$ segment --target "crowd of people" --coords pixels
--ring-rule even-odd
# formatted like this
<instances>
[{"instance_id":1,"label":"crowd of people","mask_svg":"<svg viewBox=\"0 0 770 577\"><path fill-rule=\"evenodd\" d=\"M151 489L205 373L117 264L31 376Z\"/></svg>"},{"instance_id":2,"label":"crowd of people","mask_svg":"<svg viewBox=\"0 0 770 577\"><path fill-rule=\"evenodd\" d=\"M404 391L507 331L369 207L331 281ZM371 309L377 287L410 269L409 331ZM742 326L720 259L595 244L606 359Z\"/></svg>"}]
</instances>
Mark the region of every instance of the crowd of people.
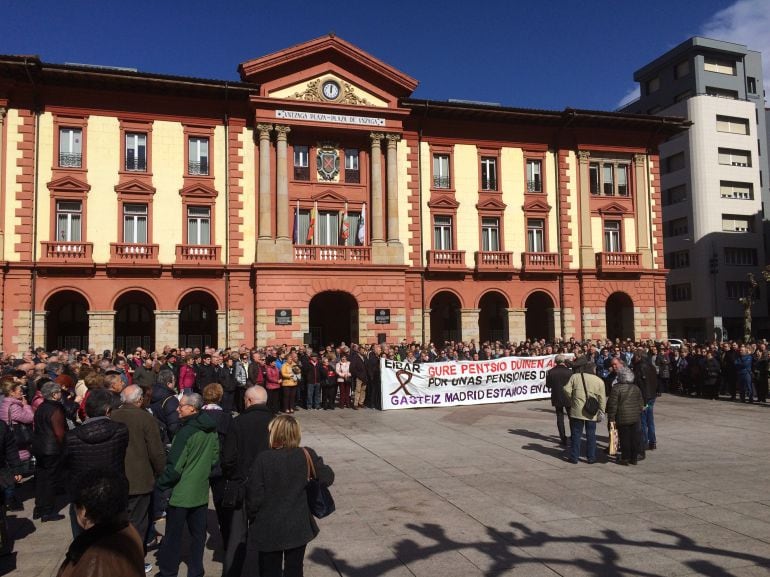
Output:
<instances>
[{"instance_id":1,"label":"crowd of people","mask_svg":"<svg viewBox=\"0 0 770 577\"><path fill-rule=\"evenodd\" d=\"M143 574L153 568L144 562L146 552L156 547L159 576L177 575L184 529L190 531L189 576L202 575L210 491L224 548L224 575L239 575L249 550L258 551L262 575L301 575L305 546L319 531L303 500L308 470L295 411L380 408L380 358L423 363L557 354L556 365L548 374L560 440L571 463L579 462L583 430L587 440L586 462L597 461L596 425L603 413L619 438L618 464L634 465L657 446L653 411L656 399L663 392L766 403L770 355L766 343L683 344L675 346L666 342L586 341L568 340L507 343L446 342L441 345L413 343L327 346L322 348L280 346L216 350L212 348L117 351L29 351L17 359L9 355L0 358L0 440L4 441L0 467L5 512L24 510L18 495L18 482L35 474L34 518L44 523L63 520L58 494L66 495L73 540L60 574L78 575L78 559L89 558L88 546L132 533L141 545L135 558L127 554L110 562L126 562L125 574ZM319 479L331 485L335 474L312 449L309 454ZM117 508L102 507L97 499L121 492ZM0 547L9 547L0 522ZM88 493L100 486L99 496Z\"/></svg>"}]
</instances>

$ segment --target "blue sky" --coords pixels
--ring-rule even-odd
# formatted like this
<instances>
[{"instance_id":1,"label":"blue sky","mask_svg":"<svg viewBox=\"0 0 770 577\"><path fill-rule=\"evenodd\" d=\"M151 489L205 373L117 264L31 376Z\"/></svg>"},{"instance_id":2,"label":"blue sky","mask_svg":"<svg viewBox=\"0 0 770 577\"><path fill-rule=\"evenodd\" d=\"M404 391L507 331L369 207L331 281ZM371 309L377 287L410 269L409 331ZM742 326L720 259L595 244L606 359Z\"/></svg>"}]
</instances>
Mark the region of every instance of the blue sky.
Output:
<instances>
[{"instance_id":1,"label":"blue sky","mask_svg":"<svg viewBox=\"0 0 770 577\"><path fill-rule=\"evenodd\" d=\"M452 98L496 102L508 106L554 109L569 107L611 110L634 89L633 71L690 36L705 32L764 52L766 80L770 63L770 0L700 0L696 1L566 0L539 1L501 0L459 2L455 0L357 3L326 1L281 2L256 0L213 2L190 0L183 2L135 0L131 2L0 0L0 54L38 54L45 62L67 62L132 67L141 71L223 79L237 79L237 64L332 32L420 81L414 97L442 100Z\"/></svg>"}]
</instances>

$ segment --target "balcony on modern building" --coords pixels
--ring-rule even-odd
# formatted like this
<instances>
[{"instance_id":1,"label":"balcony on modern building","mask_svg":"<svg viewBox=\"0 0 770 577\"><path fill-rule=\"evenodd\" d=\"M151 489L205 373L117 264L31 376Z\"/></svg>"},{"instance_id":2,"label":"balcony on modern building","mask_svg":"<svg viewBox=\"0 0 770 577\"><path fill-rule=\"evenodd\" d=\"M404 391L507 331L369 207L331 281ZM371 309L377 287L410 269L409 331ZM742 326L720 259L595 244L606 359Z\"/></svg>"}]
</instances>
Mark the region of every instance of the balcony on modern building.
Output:
<instances>
[{"instance_id":1,"label":"balcony on modern building","mask_svg":"<svg viewBox=\"0 0 770 577\"><path fill-rule=\"evenodd\" d=\"M560 257L558 253L542 252L525 252L521 254L521 262L522 272L554 272L560 270Z\"/></svg>"},{"instance_id":2,"label":"balcony on modern building","mask_svg":"<svg viewBox=\"0 0 770 577\"><path fill-rule=\"evenodd\" d=\"M193 265L197 267L220 267L222 264L220 256L221 252L221 246L215 245L181 244L183 245L176 245L176 265Z\"/></svg>"},{"instance_id":3,"label":"balcony on modern building","mask_svg":"<svg viewBox=\"0 0 770 577\"><path fill-rule=\"evenodd\" d=\"M371 263L371 247L365 246L304 245L294 245L294 261L298 263L317 264L325 265L332 264L350 264L354 265Z\"/></svg>"},{"instance_id":4,"label":"balcony on modern building","mask_svg":"<svg viewBox=\"0 0 770 577\"><path fill-rule=\"evenodd\" d=\"M453 250L429 250L427 253L427 267L429 271L454 271L466 269L465 258L465 251Z\"/></svg>"},{"instance_id":5,"label":"balcony on modern building","mask_svg":"<svg viewBox=\"0 0 770 577\"><path fill-rule=\"evenodd\" d=\"M87 242L48 241L41 242L42 249L41 262L64 265L92 265L93 243Z\"/></svg>"},{"instance_id":6,"label":"balcony on modern building","mask_svg":"<svg viewBox=\"0 0 770 577\"><path fill-rule=\"evenodd\" d=\"M153 265L158 265L158 254L159 246L155 244L129 243L110 243L110 265L117 265L134 266Z\"/></svg>"},{"instance_id":7,"label":"balcony on modern building","mask_svg":"<svg viewBox=\"0 0 770 577\"><path fill-rule=\"evenodd\" d=\"M491 251L475 251L475 268L477 272L513 272L514 268L513 263L513 252Z\"/></svg>"},{"instance_id":8,"label":"balcony on modern building","mask_svg":"<svg viewBox=\"0 0 770 577\"><path fill-rule=\"evenodd\" d=\"M634 271L640 268L641 264L641 255L637 252L601 252L596 254L596 267L599 272L617 272Z\"/></svg>"}]
</instances>

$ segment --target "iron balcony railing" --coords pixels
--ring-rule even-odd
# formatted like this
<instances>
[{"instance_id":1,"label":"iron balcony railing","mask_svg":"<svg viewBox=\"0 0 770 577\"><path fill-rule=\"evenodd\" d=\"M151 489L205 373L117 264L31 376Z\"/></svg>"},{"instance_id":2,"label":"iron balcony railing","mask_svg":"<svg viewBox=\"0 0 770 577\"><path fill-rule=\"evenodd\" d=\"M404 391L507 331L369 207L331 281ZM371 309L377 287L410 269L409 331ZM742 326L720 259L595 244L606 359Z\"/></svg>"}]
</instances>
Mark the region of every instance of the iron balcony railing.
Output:
<instances>
[{"instance_id":1,"label":"iron balcony railing","mask_svg":"<svg viewBox=\"0 0 770 577\"><path fill-rule=\"evenodd\" d=\"M188 173L191 175L202 175L204 176L209 174L208 164L208 160L203 160L199 161L188 161Z\"/></svg>"},{"instance_id":2,"label":"iron balcony railing","mask_svg":"<svg viewBox=\"0 0 770 577\"><path fill-rule=\"evenodd\" d=\"M82 153L59 153L59 166L63 168L81 168L82 164Z\"/></svg>"},{"instance_id":3,"label":"iron balcony railing","mask_svg":"<svg viewBox=\"0 0 770 577\"><path fill-rule=\"evenodd\" d=\"M449 189L451 185L451 180L449 176L433 176L433 188Z\"/></svg>"}]
</instances>

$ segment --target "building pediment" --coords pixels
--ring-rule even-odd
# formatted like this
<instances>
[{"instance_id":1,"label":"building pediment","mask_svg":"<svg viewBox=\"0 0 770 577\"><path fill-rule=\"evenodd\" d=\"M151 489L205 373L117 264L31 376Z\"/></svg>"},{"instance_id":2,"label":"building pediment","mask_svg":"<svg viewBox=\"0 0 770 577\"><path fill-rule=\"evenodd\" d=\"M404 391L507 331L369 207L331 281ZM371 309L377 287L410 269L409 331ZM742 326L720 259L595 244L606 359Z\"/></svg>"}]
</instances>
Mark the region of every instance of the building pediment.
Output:
<instances>
[{"instance_id":1,"label":"building pediment","mask_svg":"<svg viewBox=\"0 0 770 577\"><path fill-rule=\"evenodd\" d=\"M533 199L526 202L521 208L526 212L548 212L551 210L551 206L545 201L541 199Z\"/></svg>"},{"instance_id":2,"label":"building pediment","mask_svg":"<svg viewBox=\"0 0 770 577\"><path fill-rule=\"evenodd\" d=\"M133 179L120 183L115 187L115 191L120 194L129 195L154 195L156 191L155 187L153 187L145 182L136 179Z\"/></svg>"},{"instance_id":3,"label":"building pediment","mask_svg":"<svg viewBox=\"0 0 770 577\"><path fill-rule=\"evenodd\" d=\"M212 187L204 184L196 183L197 184L192 184L179 190L180 195L184 197L189 197L209 199L213 199L218 196L218 192Z\"/></svg>"},{"instance_id":4,"label":"building pediment","mask_svg":"<svg viewBox=\"0 0 770 577\"><path fill-rule=\"evenodd\" d=\"M410 96L417 86L417 81L342 39L332 34L265 56L242 63L238 69L243 81L259 84L261 96L266 97L362 106L397 107L398 98ZM325 92L323 87L328 83L336 83Z\"/></svg>"},{"instance_id":5,"label":"building pediment","mask_svg":"<svg viewBox=\"0 0 770 577\"><path fill-rule=\"evenodd\" d=\"M621 214L629 212L629 207L617 202L611 202L598 208L598 212L602 214Z\"/></svg>"},{"instance_id":6,"label":"building pediment","mask_svg":"<svg viewBox=\"0 0 770 577\"><path fill-rule=\"evenodd\" d=\"M47 183L48 189L53 192L64 193L87 193L92 188L89 184L79 179L72 176L66 176Z\"/></svg>"},{"instance_id":7,"label":"building pediment","mask_svg":"<svg viewBox=\"0 0 770 577\"><path fill-rule=\"evenodd\" d=\"M484 210L503 211L508 206L498 198L488 198L479 201L476 206L477 210Z\"/></svg>"},{"instance_id":8,"label":"building pediment","mask_svg":"<svg viewBox=\"0 0 770 577\"><path fill-rule=\"evenodd\" d=\"M428 206L433 209L447 209L456 210L459 206L459 202L451 196L443 196L437 196L430 199Z\"/></svg>"},{"instance_id":9,"label":"building pediment","mask_svg":"<svg viewBox=\"0 0 770 577\"><path fill-rule=\"evenodd\" d=\"M345 202L346 198L338 193L332 190L327 189L316 194L310 198L315 202Z\"/></svg>"}]
</instances>

